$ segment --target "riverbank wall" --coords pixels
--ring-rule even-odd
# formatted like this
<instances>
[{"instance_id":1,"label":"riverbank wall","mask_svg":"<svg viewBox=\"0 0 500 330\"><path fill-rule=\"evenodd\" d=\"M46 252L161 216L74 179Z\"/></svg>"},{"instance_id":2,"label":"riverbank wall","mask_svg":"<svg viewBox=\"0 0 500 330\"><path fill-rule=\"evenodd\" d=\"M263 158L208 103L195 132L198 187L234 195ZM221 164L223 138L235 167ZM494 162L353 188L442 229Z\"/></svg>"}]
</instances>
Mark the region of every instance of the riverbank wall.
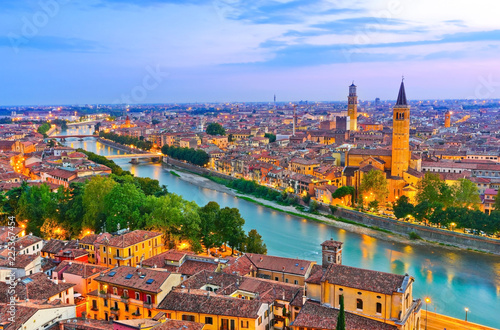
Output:
<instances>
[{"instance_id":1,"label":"riverbank wall","mask_svg":"<svg viewBox=\"0 0 500 330\"><path fill-rule=\"evenodd\" d=\"M389 218L381 217L365 213L338 207L334 214L334 216L348 220L353 222L371 227L375 227L386 230L396 234L408 236L412 231L425 240L466 249L476 250L500 255L500 240L491 239L486 237L476 236L454 232L433 227L429 227L418 225ZM209 175L218 177L229 180L235 180L236 178L204 168L167 157L164 157L163 163L201 175ZM328 205L320 203L319 210L324 213L329 214L330 212Z\"/></svg>"},{"instance_id":2,"label":"riverbank wall","mask_svg":"<svg viewBox=\"0 0 500 330\"><path fill-rule=\"evenodd\" d=\"M338 208L334 214L337 217L343 218L372 227L376 227L390 231L402 235L409 235L412 231L423 239L443 244L447 244L463 248L482 251L500 255L500 240L479 236L464 234L447 230L419 225L364 213L353 210Z\"/></svg>"}]
</instances>

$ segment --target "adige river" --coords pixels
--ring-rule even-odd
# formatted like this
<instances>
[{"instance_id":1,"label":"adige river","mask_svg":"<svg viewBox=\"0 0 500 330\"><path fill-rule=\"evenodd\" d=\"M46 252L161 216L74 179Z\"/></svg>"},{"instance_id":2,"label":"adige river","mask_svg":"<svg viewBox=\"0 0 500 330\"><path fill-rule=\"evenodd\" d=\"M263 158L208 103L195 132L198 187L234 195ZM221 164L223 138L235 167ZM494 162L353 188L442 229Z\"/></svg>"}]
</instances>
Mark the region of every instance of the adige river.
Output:
<instances>
[{"instance_id":1,"label":"adige river","mask_svg":"<svg viewBox=\"0 0 500 330\"><path fill-rule=\"evenodd\" d=\"M268 254L286 257L306 259L321 262L321 253L320 244L325 240L331 238L344 242L343 251L343 263L350 266L400 274L408 273L415 278L414 297L428 297L432 300L428 306L429 310L463 319L465 315L465 307L469 308L468 321L500 328L500 257L497 256L430 245L411 245L379 239L281 213L232 196L221 192L196 186L171 174L162 165L144 162L134 165L130 164L128 159L120 159L114 161L125 170L131 171L134 175L156 179L162 184L167 185L169 192L178 194L201 205L215 201L223 207L237 207L245 220L245 230L256 229L262 236L268 248ZM80 141L68 137L66 145L76 148L82 148L101 155L109 155L124 154L124 152L104 145L91 138ZM88 134L91 130L87 127L73 128L59 134Z\"/></svg>"}]
</instances>

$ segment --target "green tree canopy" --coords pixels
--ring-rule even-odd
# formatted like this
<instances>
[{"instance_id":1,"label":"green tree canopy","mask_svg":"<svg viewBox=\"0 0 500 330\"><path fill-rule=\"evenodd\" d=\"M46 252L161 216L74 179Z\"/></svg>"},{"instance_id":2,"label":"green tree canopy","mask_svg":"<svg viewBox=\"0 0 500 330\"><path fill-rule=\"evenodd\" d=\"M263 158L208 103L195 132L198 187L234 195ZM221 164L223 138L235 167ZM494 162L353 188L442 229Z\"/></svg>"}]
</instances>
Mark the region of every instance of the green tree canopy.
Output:
<instances>
[{"instance_id":1,"label":"green tree canopy","mask_svg":"<svg viewBox=\"0 0 500 330\"><path fill-rule=\"evenodd\" d=\"M458 184L453 186L452 191L453 189L454 205L460 207L473 208L477 209L481 201L478 189L476 185L472 182L466 178L458 179Z\"/></svg>"},{"instance_id":2,"label":"green tree canopy","mask_svg":"<svg viewBox=\"0 0 500 330\"><path fill-rule=\"evenodd\" d=\"M106 211L104 202L107 195L117 184L111 177L95 176L87 183L84 189L82 200L84 212L82 227L98 231L104 223L106 215L105 212Z\"/></svg>"},{"instance_id":3,"label":"green tree canopy","mask_svg":"<svg viewBox=\"0 0 500 330\"><path fill-rule=\"evenodd\" d=\"M395 217L398 219L404 218L408 216L408 215L412 215L414 210L414 205L410 203L408 197L404 195L403 194L394 204L393 209Z\"/></svg>"},{"instance_id":4,"label":"green tree canopy","mask_svg":"<svg viewBox=\"0 0 500 330\"><path fill-rule=\"evenodd\" d=\"M366 197L379 201L379 203L384 203L389 193L387 181L386 177L385 172L378 170L370 170L369 172L364 174L362 180L359 190L361 196Z\"/></svg>"},{"instance_id":5,"label":"green tree canopy","mask_svg":"<svg viewBox=\"0 0 500 330\"><path fill-rule=\"evenodd\" d=\"M268 138L269 138L269 142L272 143L276 141L276 135L275 135L271 133L265 133L265 135L264 136Z\"/></svg>"},{"instance_id":6,"label":"green tree canopy","mask_svg":"<svg viewBox=\"0 0 500 330\"><path fill-rule=\"evenodd\" d=\"M267 254L267 248L265 243L263 242L262 237L255 229L253 229L249 231L248 235L245 240L244 247L244 252L253 253L263 254Z\"/></svg>"},{"instance_id":7,"label":"green tree canopy","mask_svg":"<svg viewBox=\"0 0 500 330\"><path fill-rule=\"evenodd\" d=\"M206 131L206 133L210 135L224 135L226 134L225 130L221 124L217 123L211 123L207 126Z\"/></svg>"}]
</instances>

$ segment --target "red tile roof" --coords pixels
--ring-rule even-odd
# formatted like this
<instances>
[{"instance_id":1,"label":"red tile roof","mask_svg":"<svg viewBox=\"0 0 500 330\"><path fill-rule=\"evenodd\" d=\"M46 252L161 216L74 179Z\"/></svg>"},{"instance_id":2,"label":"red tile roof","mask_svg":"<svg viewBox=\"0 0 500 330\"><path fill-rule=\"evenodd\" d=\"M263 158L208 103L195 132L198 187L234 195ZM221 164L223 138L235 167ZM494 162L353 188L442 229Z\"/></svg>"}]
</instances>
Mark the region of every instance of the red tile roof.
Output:
<instances>
[{"instance_id":1,"label":"red tile roof","mask_svg":"<svg viewBox=\"0 0 500 330\"><path fill-rule=\"evenodd\" d=\"M337 264L330 264L323 276L322 282L327 281L332 284L342 286L386 294L392 294L402 287L406 276L358 268Z\"/></svg>"},{"instance_id":2,"label":"red tile roof","mask_svg":"<svg viewBox=\"0 0 500 330\"><path fill-rule=\"evenodd\" d=\"M98 276L94 280L98 282L124 287L133 288L138 290L156 293L161 292L161 287L163 284L171 274L171 272L167 271L156 270L151 268L138 268L127 266L121 266L111 269L102 275ZM154 280L150 283L147 281Z\"/></svg>"},{"instance_id":3,"label":"red tile roof","mask_svg":"<svg viewBox=\"0 0 500 330\"><path fill-rule=\"evenodd\" d=\"M236 317L257 319L259 315L258 313L262 305L262 301L256 300L250 300L220 296L205 290L183 289L175 289L166 296L158 306L159 310L181 311L194 313L198 313Z\"/></svg>"},{"instance_id":4,"label":"red tile roof","mask_svg":"<svg viewBox=\"0 0 500 330\"><path fill-rule=\"evenodd\" d=\"M330 330L336 329L336 327L339 310L331 307L322 306L317 302L307 301L291 325L294 327L299 327ZM368 318L366 318L356 314L345 312L346 330L394 330L399 329L395 326Z\"/></svg>"}]
</instances>

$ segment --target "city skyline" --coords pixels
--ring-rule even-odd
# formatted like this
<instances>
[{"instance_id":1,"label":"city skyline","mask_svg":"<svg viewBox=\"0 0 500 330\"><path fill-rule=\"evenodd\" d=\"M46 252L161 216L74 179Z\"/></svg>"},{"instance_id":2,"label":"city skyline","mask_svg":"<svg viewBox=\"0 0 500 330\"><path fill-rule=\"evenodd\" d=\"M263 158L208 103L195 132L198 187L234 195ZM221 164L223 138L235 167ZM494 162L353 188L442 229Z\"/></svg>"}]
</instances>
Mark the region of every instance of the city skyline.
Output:
<instances>
[{"instance_id":1,"label":"city skyline","mask_svg":"<svg viewBox=\"0 0 500 330\"><path fill-rule=\"evenodd\" d=\"M250 4L234 0L195 1L153 0L149 1L113 0L72 1L64 0L20 1L5 1L0 6L3 26L0 30L0 59L3 64L3 78L0 87L0 106L17 105L144 103L271 102L275 93L279 100L342 101L347 98L346 88L353 79L360 88L358 92L360 100L392 100L402 75L406 76L412 99L485 99L500 98L500 69L496 66L500 37L500 25L491 9L495 2L484 0L474 5L464 1L421 2L417 4L406 1L258 1Z\"/></svg>"}]
</instances>

